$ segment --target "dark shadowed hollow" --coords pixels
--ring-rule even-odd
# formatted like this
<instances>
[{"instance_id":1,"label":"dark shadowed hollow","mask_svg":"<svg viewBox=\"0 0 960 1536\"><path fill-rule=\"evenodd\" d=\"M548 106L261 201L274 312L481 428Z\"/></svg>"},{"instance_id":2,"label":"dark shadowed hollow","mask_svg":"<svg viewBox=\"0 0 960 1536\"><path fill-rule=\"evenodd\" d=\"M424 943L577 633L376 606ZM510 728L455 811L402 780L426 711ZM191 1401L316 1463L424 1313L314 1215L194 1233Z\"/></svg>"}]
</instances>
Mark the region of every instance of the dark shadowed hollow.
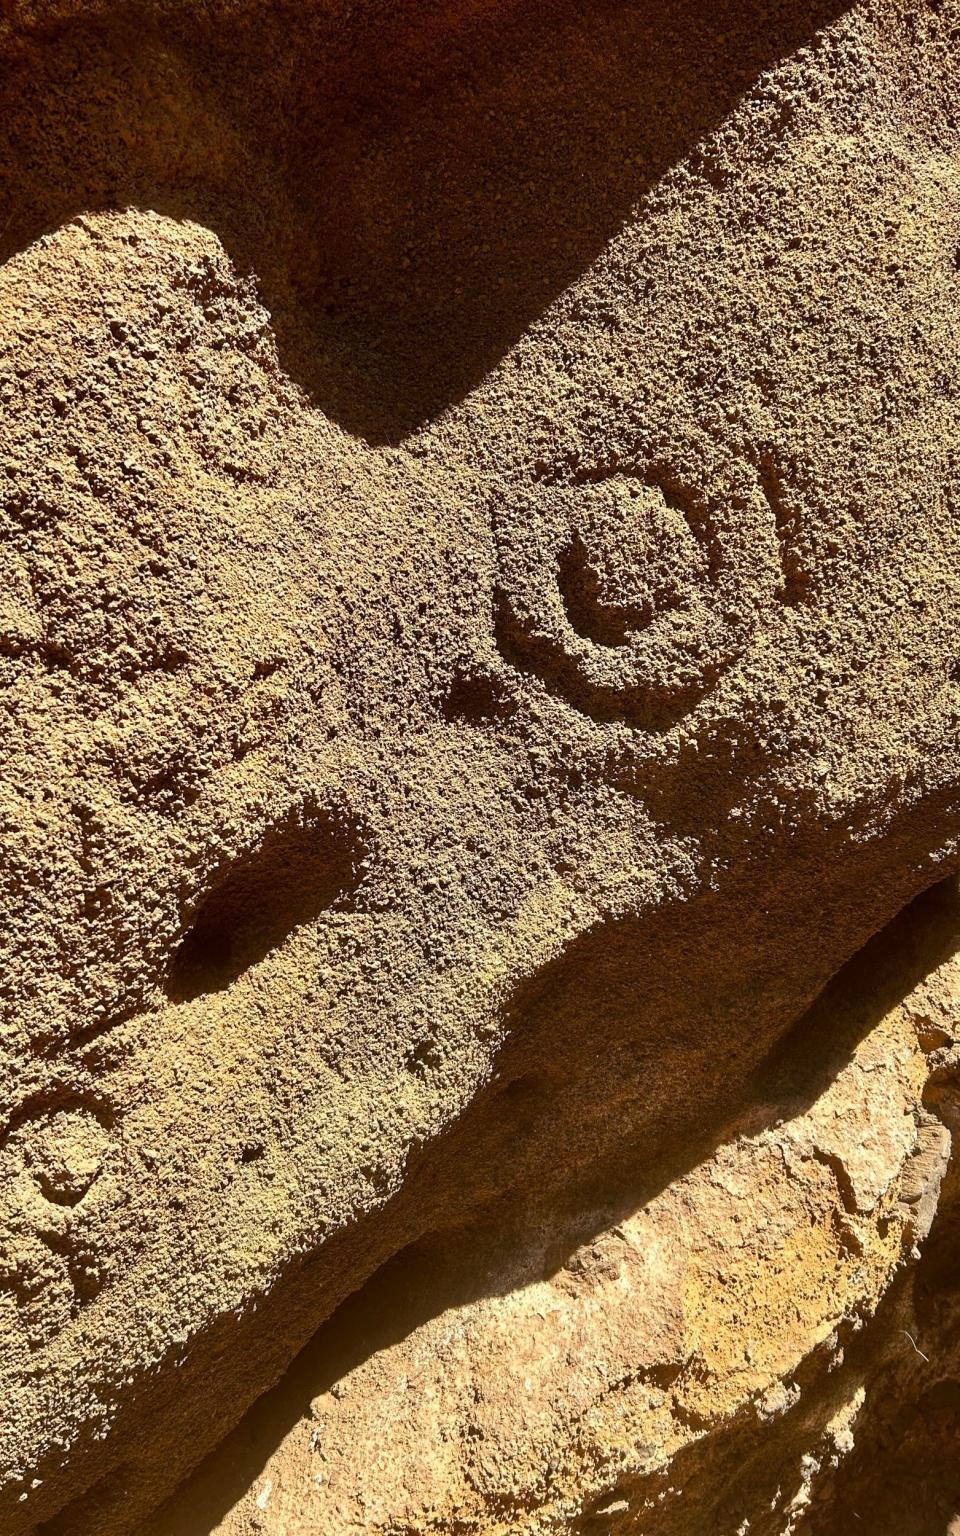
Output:
<instances>
[{"instance_id":1,"label":"dark shadowed hollow","mask_svg":"<svg viewBox=\"0 0 960 1536\"><path fill-rule=\"evenodd\" d=\"M219 234L240 274L254 272L280 345L281 361L328 415L371 442L397 442L471 390L560 292L585 271L658 179L721 121L756 78L843 10L842 0L721 0L717 3L605 0L587 7L556 0L532 6L519 0L432 0L416 7L395 3L358 10L345 30L337 6L270 5L255 27L173 2L160 25L155 8L126 3L51 31L45 47L6 71L0 89L0 162L18 166L18 174L0 194L0 257L86 209L134 205L201 222Z\"/></svg>"},{"instance_id":2,"label":"dark shadowed hollow","mask_svg":"<svg viewBox=\"0 0 960 1536\"><path fill-rule=\"evenodd\" d=\"M355 835L343 820L324 810L298 808L285 821L268 828L259 842L217 873L173 955L166 981L167 996L176 1001L186 1001L226 987L280 944L293 930L313 920L359 884L361 851Z\"/></svg>"}]
</instances>

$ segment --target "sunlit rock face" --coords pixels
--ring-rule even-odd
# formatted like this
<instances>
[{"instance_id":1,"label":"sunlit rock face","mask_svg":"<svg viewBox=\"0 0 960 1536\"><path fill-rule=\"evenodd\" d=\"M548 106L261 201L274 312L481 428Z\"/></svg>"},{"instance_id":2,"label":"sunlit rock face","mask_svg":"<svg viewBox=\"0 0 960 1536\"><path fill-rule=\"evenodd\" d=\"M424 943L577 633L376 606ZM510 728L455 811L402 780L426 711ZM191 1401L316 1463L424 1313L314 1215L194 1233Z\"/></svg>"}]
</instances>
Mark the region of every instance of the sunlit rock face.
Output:
<instances>
[{"instance_id":1,"label":"sunlit rock face","mask_svg":"<svg viewBox=\"0 0 960 1536\"><path fill-rule=\"evenodd\" d=\"M204 1530L227 1536L295 1531L627 1531L748 1530L840 1533L857 1514L878 1531L947 1529L958 1474L946 1448L957 1427L958 1332L944 1272L956 1259L956 1172L949 1166L950 1130L959 1124L960 908L955 883L919 899L848 965L786 1038L755 1080L753 1102L690 1167L657 1188L623 1176L592 1204L568 1206L523 1194L508 1208L424 1239L390 1261L322 1327L285 1376L149 1524L149 1536ZM943 1426L935 1442L928 1421L935 1403ZM916 1499L916 1461L923 1467L924 1498Z\"/></svg>"},{"instance_id":2,"label":"sunlit rock face","mask_svg":"<svg viewBox=\"0 0 960 1536\"><path fill-rule=\"evenodd\" d=\"M257 1483L228 1518L291 1530L628 1529L789 1531L859 1497L871 1461L870 1359L894 1371L893 1331L861 1326L898 1306L931 1224L948 1154L951 1003L924 1036L902 1001L951 952L949 899L889 933L904 955L859 1003L816 1001L833 974L903 906L957 868L960 690L959 128L960 20L955 4L465 4L15 3L0 22L0 711L0 1048L0 1335L2 1528L58 1536L135 1532L348 1296L425 1296L406 1346L387 1336L367 1363L337 1356L343 1408L324 1403L311 1435L342 1442L336 1482L312 1463L282 1506ZM442 1344L418 1266L444 1276L468 1311L453 1355ZM375 1495L358 1474L381 1400L401 1428ZM426 1418L395 1406L408 1349L435 1390ZM945 1337L948 1220L928 1282L930 1316ZM840 1372L851 1329L867 1363Z\"/></svg>"}]
</instances>

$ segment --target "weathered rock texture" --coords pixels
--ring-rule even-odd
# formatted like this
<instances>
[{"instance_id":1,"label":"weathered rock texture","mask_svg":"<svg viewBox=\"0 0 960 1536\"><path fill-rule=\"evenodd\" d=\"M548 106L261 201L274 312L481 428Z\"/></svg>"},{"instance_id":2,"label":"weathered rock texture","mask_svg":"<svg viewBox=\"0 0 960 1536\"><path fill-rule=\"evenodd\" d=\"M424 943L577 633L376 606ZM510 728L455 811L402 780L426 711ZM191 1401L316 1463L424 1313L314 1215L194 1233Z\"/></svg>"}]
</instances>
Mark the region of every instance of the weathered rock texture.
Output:
<instances>
[{"instance_id":1,"label":"weathered rock texture","mask_svg":"<svg viewBox=\"0 0 960 1536\"><path fill-rule=\"evenodd\" d=\"M527 1197L489 1219L428 1239L391 1262L329 1321L291 1371L150 1527L150 1535L334 1532L674 1532L679 1530L805 1533L849 1530L855 1514L875 1536L945 1530L960 1501L957 1436L960 1431L960 1313L944 1324L930 1309L952 1305L959 1261L953 1174L936 1213L953 1130L960 1126L960 899L954 886L919 900L848 967L755 1078L751 1105L701 1162L656 1193L618 1178L605 1206L559 1211ZM873 1444L888 1419L908 1420L909 1475L901 1444ZM946 1410L945 1435L931 1446L918 1399ZM248 1481L253 1484L222 1521L217 1518Z\"/></svg>"},{"instance_id":2,"label":"weathered rock texture","mask_svg":"<svg viewBox=\"0 0 960 1536\"><path fill-rule=\"evenodd\" d=\"M828 1373L853 1318L896 1310L905 1235L926 1225L947 1142L922 1101L929 1044L876 1002L841 1068L830 1005L796 1025L840 966L905 904L960 863L960 379L960 12L954 0L560 4L9 0L0 13L0 507L0 879L3 885L0 1182L0 1529L68 1536L133 1533L347 1297L365 1285L419 1289L418 1263L470 1300L449 1347L429 1320L349 1377L327 1431L366 1445L379 1412L412 1447L432 1410L394 1408L402 1374L421 1369L453 1449L357 1487L348 1458L302 1520L401 1531L629 1520L646 1499L664 1530L791 1529L834 1458L836 1509L856 1508L897 1428L860 1397L873 1373L910 1367L923 1413L951 1424L950 1378L923 1377L885 1324L862 1362ZM944 1259L928 1290L939 1332L952 1328ZM469 1406L491 1367L515 1386ZM591 1396L590 1360L626 1384ZM717 1458L741 1478L722 1510ZM813 1405L791 1395L812 1360ZM528 1376L543 1422L522 1417ZM468 1427L501 1449L467 1450Z\"/></svg>"}]
</instances>

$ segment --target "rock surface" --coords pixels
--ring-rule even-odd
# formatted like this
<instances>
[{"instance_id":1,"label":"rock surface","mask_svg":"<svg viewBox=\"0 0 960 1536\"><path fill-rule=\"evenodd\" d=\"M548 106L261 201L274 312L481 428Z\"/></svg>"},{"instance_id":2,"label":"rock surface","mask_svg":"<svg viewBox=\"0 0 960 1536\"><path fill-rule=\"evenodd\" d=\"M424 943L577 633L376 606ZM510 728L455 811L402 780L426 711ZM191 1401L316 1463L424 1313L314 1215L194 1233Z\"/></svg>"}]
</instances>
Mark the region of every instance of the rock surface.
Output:
<instances>
[{"instance_id":1,"label":"rock surface","mask_svg":"<svg viewBox=\"0 0 960 1536\"><path fill-rule=\"evenodd\" d=\"M245 1536L291 1532L548 1531L669 1533L687 1530L805 1533L850 1529L854 1512L874 1534L944 1530L956 1499L960 1317L934 1319L957 1280L955 1171L942 1191L953 1129L960 1125L960 893L954 884L919 900L841 973L756 1080L752 1107L701 1162L652 1195L620 1179L604 1207L561 1212L529 1198L485 1223L452 1230L395 1258L329 1321L287 1375L149 1527L149 1536ZM914 1478L903 1479L903 1451L873 1447L893 1401L913 1430ZM948 1414L941 1443L925 1447L918 1398Z\"/></svg>"},{"instance_id":2,"label":"rock surface","mask_svg":"<svg viewBox=\"0 0 960 1536\"><path fill-rule=\"evenodd\" d=\"M489 3L249 5L249 0L11 0L0 14L0 883L0 1094L0 1528L59 1536L133 1533L346 1298L389 1264L425 1264L475 1293L448 1354L429 1320L350 1377L330 1423L368 1445L379 1392L408 1444L434 1419L396 1401L404 1371L432 1380L450 1451L364 1512L345 1466L310 1518L416 1532L440 1520L633 1520L639 1478L676 1528L703 1530L701 1457L750 1457L786 1531L853 1438L866 1373L814 1397L806 1471L790 1482L796 1414L789 1383L809 1358L826 1372L840 1322L895 1297L906 1221L926 1225L946 1142L918 1110L927 1066L901 1011L875 1018L847 1064L782 1126L783 1106L832 1061L832 1034L806 1013L831 976L910 899L958 867L960 677L958 13L956 2ZM543 1412L514 1464L456 1444L457 1424L505 1447L527 1397ZM808 1015L785 1082L759 1094L779 1043ZM493 1360L513 1387L470 1407L463 1399ZM681 1501L658 1497L661 1453L691 1479ZM949 1424L940 1382L916 1376L918 1398ZM837 1509L866 1475L853 1450ZM730 1303L717 1254L744 1298Z\"/></svg>"}]
</instances>

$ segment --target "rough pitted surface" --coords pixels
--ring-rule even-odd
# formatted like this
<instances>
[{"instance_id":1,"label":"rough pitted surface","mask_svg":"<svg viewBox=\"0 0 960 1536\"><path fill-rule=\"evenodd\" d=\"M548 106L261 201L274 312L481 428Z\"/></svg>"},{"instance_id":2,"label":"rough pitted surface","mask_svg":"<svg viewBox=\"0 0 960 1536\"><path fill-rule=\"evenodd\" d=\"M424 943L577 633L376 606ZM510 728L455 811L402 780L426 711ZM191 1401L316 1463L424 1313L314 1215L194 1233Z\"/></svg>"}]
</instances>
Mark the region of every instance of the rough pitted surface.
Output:
<instances>
[{"instance_id":1,"label":"rough pitted surface","mask_svg":"<svg viewBox=\"0 0 960 1536\"><path fill-rule=\"evenodd\" d=\"M949 1439L932 1448L910 1445L925 1499L903 1484L903 1450L877 1457L867 1438L892 1398L917 1439L924 1433L918 1395L952 1409L946 1435L957 1432L958 1328L932 1327L925 1299L939 1255L955 1258L953 1174L931 1234L959 1105L960 903L956 887L920 900L840 975L755 1081L749 1110L696 1165L656 1192L622 1177L605 1205L561 1211L526 1199L491 1223L468 1224L401 1254L337 1311L292 1368L149 1527L149 1536L219 1533L493 1531L664 1532L686 1530L806 1533L849 1529L854 1510L873 1533L945 1530L958 1477ZM866 1479L837 1508L835 1477L853 1478L862 1438L874 1461Z\"/></svg>"},{"instance_id":2,"label":"rough pitted surface","mask_svg":"<svg viewBox=\"0 0 960 1536\"><path fill-rule=\"evenodd\" d=\"M856 1512L881 1448L904 1439L867 1388L882 1367L943 1444L957 1418L949 1383L890 1353L911 1228L928 1223L950 1115L922 1102L931 1046L888 997L841 1062L819 993L869 937L960 862L960 282L960 11L955 0L571 3L12 0L0 12L0 883L0 1094L0 1529L63 1536L134 1533L346 1298L367 1284L417 1288L416 1263L449 1268L469 1314L449 1350L429 1317L351 1374L316 1429L350 1441L335 1485L293 1494L285 1529L404 1531L630 1527L643 1477L663 1531L779 1531ZM380 1395L403 1444L446 1433L451 1454L375 1491L351 1483ZM876 1355L838 1375L826 1340L856 1315ZM944 1341L952 1327L944 1236L928 1299ZM817 1384L805 1442L789 1394L812 1358ZM396 1409L397 1381L416 1366L438 1406ZM483 1410L466 1402L496 1360L514 1383ZM711 1516L724 1462L757 1474ZM593 1392L583 1357L624 1378L624 1392ZM541 1425L518 1418L529 1375ZM500 1450L464 1452L475 1429Z\"/></svg>"}]
</instances>

